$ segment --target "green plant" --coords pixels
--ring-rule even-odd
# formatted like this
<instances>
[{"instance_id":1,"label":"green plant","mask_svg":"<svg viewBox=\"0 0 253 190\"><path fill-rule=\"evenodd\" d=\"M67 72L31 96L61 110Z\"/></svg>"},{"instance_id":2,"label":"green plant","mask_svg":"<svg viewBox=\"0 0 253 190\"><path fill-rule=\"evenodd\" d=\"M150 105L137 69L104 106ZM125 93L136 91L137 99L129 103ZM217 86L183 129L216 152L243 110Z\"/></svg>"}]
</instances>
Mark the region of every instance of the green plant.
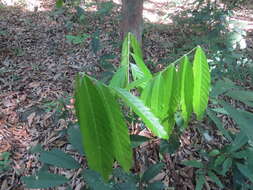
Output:
<instances>
[{"instance_id":1,"label":"green plant","mask_svg":"<svg viewBox=\"0 0 253 190\"><path fill-rule=\"evenodd\" d=\"M209 163L207 164L200 162L202 161L192 160L186 160L188 161L183 161L182 164L196 168L197 168L197 171L195 172L196 176L196 183L195 190L200 190L202 189L204 184L207 183L206 178L206 176L209 176L212 181L216 183L220 188L221 188L225 187L223 185L217 176L214 171L215 171L213 167L214 166Z\"/></svg>"},{"instance_id":2,"label":"green plant","mask_svg":"<svg viewBox=\"0 0 253 190\"><path fill-rule=\"evenodd\" d=\"M209 59L209 63L212 69L212 75L216 78L224 77L224 76L243 81L249 77L253 78L252 71L252 61L246 49L246 32L244 29L244 24L230 18L234 15L233 11L235 7L227 6L222 7L218 1L210 2L208 3L204 0L199 1L195 1L196 8L182 11L177 15L173 17L175 23L179 23L179 27L185 25L185 31L182 33L183 37L187 31L184 41L179 44L181 48L180 53L188 50L197 45L205 47ZM182 46L181 44L187 44Z\"/></svg>"},{"instance_id":3,"label":"green plant","mask_svg":"<svg viewBox=\"0 0 253 190\"><path fill-rule=\"evenodd\" d=\"M31 152L34 153L39 154L39 160L43 163L43 167L32 176L26 176L22 177L22 181L25 183L28 188L50 188L65 184L70 181L69 180L69 179L62 175L54 174L49 171L49 166L53 166L61 168L70 169L78 169L81 167L80 165L73 157L59 149L53 149L49 151L44 151L40 144L39 146L32 148ZM67 132L67 137L73 148L78 151L82 156L83 154L83 149L81 143L79 142L81 138L79 128L76 128L76 126L70 126ZM68 189L72 189L69 186Z\"/></svg>"},{"instance_id":4,"label":"green plant","mask_svg":"<svg viewBox=\"0 0 253 190\"><path fill-rule=\"evenodd\" d=\"M107 15L111 12L114 7L115 6L113 1L107 1L109 2L105 2L97 3L97 4L99 8L97 12L96 11L97 16L98 16L102 17Z\"/></svg>"},{"instance_id":5,"label":"green plant","mask_svg":"<svg viewBox=\"0 0 253 190\"><path fill-rule=\"evenodd\" d=\"M218 99L218 96L228 96L244 103L249 106L253 106L253 93L249 91L245 91L240 87L233 84L234 83L226 78L218 81L214 86L211 93L211 98L212 106L216 105L216 108L207 108L207 114L209 117L216 125L219 130L224 136L228 142L219 149L214 149L207 153L203 150L200 151L201 161L193 160L183 162L183 164L197 168L196 175L196 189L202 189L203 185L208 182L206 176L207 176L221 188L224 188L224 186L219 178L226 177L228 173L231 173L233 178L229 188L234 189L252 189L253 178L252 174L253 168L253 151L252 142L253 138L252 133L253 114L244 110L238 110L227 103ZM224 128L223 124L216 115L216 113L228 115L234 119L240 128L240 132L234 134ZM218 104L222 106L217 108Z\"/></svg>"},{"instance_id":6,"label":"green plant","mask_svg":"<svg viewBox=\"0 0 253 190\"><path fill-rule=\"evenodd\" d=\"M43 107L46 112L54 112L54 117L58 118L57 119L57 120L62 118L65 119L70 115L70 109L67 108L67 106L71 104L70 102L72 97L67 94L65 94L64 97L62 97L57 100L49 102L44 103Z\"/></svg>"},{"instance_id":7,"label":"green plant","mask_svg":"<svg viewBox=\"0 0 253 190\"><path fill-rule=\"evenodd\" d=\"M191 114L193 110L196 114L198 119L202 118L207 105L210 82L210 75L205 55L201 48L197 46L193 66L192 67L186 55L185 56L162 71L153 76L144 63L142 57L142 53L137 41L132 34L128 34L123 43L121 63L119 68L111 80L109 86L107 86L85 75L84 77L78 76L76 80L75 103L78 118L83 139L83 144L90 169L100 172L104 179L107 179L112 170L112 163L115 158L127 172L131 166L131 150L129 137L126 125L117 100L119 99L141 118L149 129L160 138L167 139L172 132L175 121L174 115L177 110L181 111L186 126ZM134 96L129 90L137 89L140 96ZM174 65L181 60L178 72ZM136 64L130 62L131 56ZM132 81L129 80L132 75ZM187 82L192 80L192 83Z\"/></svg>"},{"instance_id":8,"label":"green plant","mask_svg":"<svg viewBox=\"0 0 253 190\"><path fill-rule=\"evenodd\" d=\"M0 37L2 35L3 36L7 36L7 32L4 30L0 30Z\"/></svg>"},{"instance_id":9,"label":"green plant","mask_svg":"<svg viewBox=\"0 0 253 190\"><path fill-rule=\"evenodd\" d=\"M71 35L66 35L66 38L68 42L75 44L79 44L83 43L86 39L90 37L88 34L82 34L80 35L75 35L77 36Z\"/></svg>"},{"instance_id":10,"label":"green plant","mask_svg":"<svg viewBox=\"0 0 253 190\"><path fill-rule=\"evenodd\" d=\"M113 171L113 176L109 183L105 183L102 178L99 174L91 170L86 170L83 172L83 176L89 187L93 190L99 189L114 190L126 189L135 190L160 190L164 189L164 185L162 182L158 181L151 181L156 175L160 173L164 166L164 164L162 163L158 163L153 165L149 168L141 175L132 175L134 174L124 172L121 168L115 168Z\"/></svg>"},{"instance_id":11,"label":"green plant","mask_svg":"<svg viewBox=\"0 0 253 190\"><path fill-rule=\"evenodd\" d=\"M0 172L3 172L9 169L10 167L10 165L9 165L11 161L10 160L10 153L8 152L4 152L0 154Z\"/></svg>"},{"instance_id":12,"label":"green plant","mask_svg":"<svg viewBox=\"0 0 253 190\"><path fill-rule=\"evenodd\" d=\"M108 85L102 83L86 75L82 76L78 75L76 79L75 94L75 104L76 112L80 128L72 126L67 132L69 140L74 148L78 150L82 155L85 154L90 170L84 170L84 179L89 185L91 189L119 189L119 187L133 187L133 190L138 185L140 189L163 189L163 184L159 182L150 183L150 180L162 170L163 164L159 163L152 166L140 177L133 177L135 182L121 179L121 182L113 181L115 178L109 178L113 171L112 166L115 160L119 162L124 171L128 172L132 165L132 147L136 147L150 139L134 135L129 135L127 125L123 113L132 111L139 116L155 136L167 140L172 133L175 122L175 114L180 114L184 121L183 125L185 128L190 118L193 111L196 114L198 119L202 118L207 105L210 85L210 75L206 58L204 53L200 47L197 47L192 67L192 65L186 55L153 76L146 66L143 61L142 52L135 37L129 33L123 42L120 68L116 71ZM63 176L50 173L43 168L35 176L22 177L25 184L31 188L45 188L54 187L66 183L68 180ZM40 161L46 165L52 165L68 169L77 169L81 166L71 156L58 149L40 152ZM132 176L127 173L123 176ZM180 63L178 67L174 66L178 63ZM135 60L135 64L131 62Z\"/></svg>"},{"instance_id":13,"label":"green plant","mask_svg":"<svg viewBox=\"0 0 253 190\"><path fill-rule=\"evenodd\" d=\"M50 188L55 187L69 183L70 179L67 179L65 176L51 173L48 166L51 166L68 169L80 169L80 164L72 158L73 157L59 149L53 149L49 151L44 151L40 144L32 148L30 153L36 154L40 154L39 160L43 163L43 167L32 176L22 177L22 181L25 183L28 188ZM152 166L140 176L129 173L124 172L121 168L115 168L113 171L113 175L107 183L105 183L100 174L92 170L86 169L82 172L82 176L88 185L90 189L108 189L113 190L122 189L146 189L150 188L160 190L163 186L163 184L156 181L150 183L149 180L156 176L162 169L164 164L159 163ZM67 138L74 150L78 151L80 155L84 155L84 150L81 142L82 138L80 131L79 125L70 125L67 131ZM132 146L133 148L137 147L144 142L148 141L149 139L141 136L135 135L130 136Z\"/></svg>"},{"instance_id":14,"label":"green plant","mask_svg":"<svg viewBox=\"0 0 253 190\"><path fill-rule=\"evenodd\" d=\"M201 190L204 184L208 182L206 177L208 177L221 188L225 188L220 179L222 177L226 177L228 173L232 173L233 179L233 184L230 184L229 188L234 189L242 189L243 186L247 187L250 186L247 182L249 179L252 183L252 173L253 168L252 164L253 152L253 147L249 144L249 140L243 132L241 132L233 136L229 135L227 139L230 139L230 144L224 146L220 149L214 149L207 153L203 150L200 151L200 154L203 161L199 161L195 160L184 161L183 164L192 167L197 168L196 173L195 171L196 177L196 190ZM217 124L218 118L214 118L215 116L208 110L208 115L214 119ZM228 135L227 130L225 134Z\"/></svg>"},{"instance_id":15,"label":"green plant","mask_svg":"<svg viewBox=\"0 0 253 190\"><path fill-rule=\"evenodd\" d=\"M226 96L238 101L248 106L253 107L253 92L243 90L242 87L237 86L231 81L226 78L218 81L214 86L211 95L211 100L215 105L219 105L219 108L208 109L207 113L210 119L215 123L217 127L230 143L222 148L217 155L214 155L216 166L218 167L217 172L221 175L225 175L229 168L233 175L233 188L238 189L247 189L247 180L249 180L253 183L252 173L253 169L252 163L253 153L252 145L253 137L252 132L253 114L247 111L235 108L229 104L223 101L218 100L218 96ZM233 134L225 129L222 123L216 115L217 112L224 114L232 118L237 124L240 130L240 132Z\"/></svg>"}]
</instances>

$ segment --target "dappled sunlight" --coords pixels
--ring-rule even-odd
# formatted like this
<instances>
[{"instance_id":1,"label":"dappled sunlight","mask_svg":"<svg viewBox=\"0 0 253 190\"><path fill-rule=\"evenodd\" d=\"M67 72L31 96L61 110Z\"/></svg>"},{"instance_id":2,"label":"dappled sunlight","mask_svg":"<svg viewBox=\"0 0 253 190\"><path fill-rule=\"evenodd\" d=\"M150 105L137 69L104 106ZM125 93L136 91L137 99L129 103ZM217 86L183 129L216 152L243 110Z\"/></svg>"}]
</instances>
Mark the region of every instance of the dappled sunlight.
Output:
<instances>
[{"instance_id":1,"label":"dappled sunlight","mask_svg":"<svg viewBox=\"0 0 253 190\"><path fill-rule=\"evenodd\" d=\"M23 6L26 10L31 11L44 11L44 10L41 5L43 1L41 0L2 0L3 5L10 6Z\"/></svg>"},{"instance_id":2,"label":"dappled sunlight","mask_svg":"<svg viewBox=\"0 0 253 190\"><path fill-rule=\"evenodd\" d=\"M143 19L148 22L156 24L171 24L172 22L173 21L169 18L168 17L169 14L171 14L177 10L177 7L175 6L172 7L176 7L172 9L171 6L170 1L166 0L146 0L145 2L144 0L143 15ZM119 5L121 5L121 0L113 0L113 2Z\"/></svg>"}]
</instances>

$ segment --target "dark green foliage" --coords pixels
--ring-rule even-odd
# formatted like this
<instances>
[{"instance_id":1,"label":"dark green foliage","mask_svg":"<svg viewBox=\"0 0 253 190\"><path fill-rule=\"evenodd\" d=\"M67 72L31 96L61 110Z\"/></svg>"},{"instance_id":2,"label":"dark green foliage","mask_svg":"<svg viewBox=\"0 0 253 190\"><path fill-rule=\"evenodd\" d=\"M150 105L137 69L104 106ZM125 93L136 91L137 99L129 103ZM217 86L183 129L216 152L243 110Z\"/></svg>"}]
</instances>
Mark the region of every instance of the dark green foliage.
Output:
<instances>
[{"instance_id":1,"label":"dark green foliage","mask_svg":"<svg viewBox=\"0 0 253 190\"><path fill-rule=\"evenodd\" d=\"M64 3L64 1L62 0L56 0L56 8L62 8Z\"/></svg>"},{"instance_id":2,"label":"dark green foliage","mask_svg":"<svg viewBox=\"0 0 253 190\"><path fill-rule=\"evenodd\" d=\"M180 146L180 143L179 136L173 133L170 137L169 140L161 140L160 147L160 153L167 153L172 154L176 152Z\"/></svg>"},{"instance_id":3,"label":"dark green foliage","mask_svg":"<svg viewBox=\"0 0 253 190\"><path fill-rule=\"evenodd\" d=\"M163 190L164 188L164 184L161 182L157 181L157 182L152 183L147 186L148 187L144 189L146 190Z\"/></svg>"},{"instance_id":4,"label":"dark green foliage","mask_svg":"<svg viewBox=\"0 0 253 190\"><path fill-rule=\"evenodd\" d=\"M23 177L21 178L24 183L25 183L28 188L46 188L55 187L66 183L67 181L68 183L68 179L63 176L50 173L46 172L37 172L39 173L35 176L29 176Z\"/></svg>"},{"instance_id":5,"label":"dark green foliage","mask_svg":"<svg viewBox=\"0 0 253 190\"><path fill-rule=\"evenodd\" d=\"M97 12L95 13L99 16L102 17L107 15L111 12L114 7L115 6L113 1L107 1L109 2L104 2L98 3L99 8Z\"/></svg>"},{"instance_id":6,"label":"dark green foliage","mask_svg":"<svg viewBox=\"0 0 253 190\"><path fill-rule=\"evenodd\" d=\"M100 49L101 48L99 36L100 35L99 30L97 30L92 34L91 39L92 37L91 44L91 48L94 54L97 55L97 53Z\"/></svg>"},{"instance_id":7,"label":"dark green foliage","mask_svg":"<svg viewBox=\"0 0 253 190\"><path fill-rule=\"evenodd\" d=\"M10 165L9 165L11 161L10 160L10 153L8 152L4 152L0 154L0 172L3 172L9 169L10 167Z\"/></svg>"},{"instance_id":8,"label":"dark green foliage","mask_svg":"<svg viewBox=\"0 0 253 190\"><path fill-rule=\"evenodd\" d=\"M74 149L78 151L81 155L84 155L84 151L83 151L84 149L82 143L82 138L79 126L77 125L72 125L74 126L70 126L67 133L68 133L68 139L69 143L73 146Z\"/></svg>"},{"instance_id":9,"label":"dark green foliage","mask_svg":"<svg viewBox=\"0 0 253 190\"><path fill-rule=\"evenodd\" d=\"M164 164L162 163L159 163L152 165L150 168L145 171L141 178L141 180L145 182L149 182L149 180L150 180L160 173L163 168L164 168Z\"/></svg>"},{"instance_id":10,"label":"dark green foliage","mask_svg":"<svg viewBox=\"0 0 253 190\"><path fill-rule=\"evenodd\" d=\"M37 144L37 145L31 148L30 151L31 154L39 153L43 151L42 145L41 144Z\"/></svg>"},{"instance_id":11,"label":"dark green foliage","mask_svg":"<svg viewBox=\"0 0 253 190\"><path fill-rule=\"evenodd\" d=\"M87 34L83 34L75 36L71 35L66 35L66 38L68 42L75 44L80 44L84 42L85 42L85 40L89 37L91 37Z\"/></svg>"},{"instance_id":12,"label":"dark green foliage","mask_svg":"<svg viewBox=\"0 0 253 190\"><path fill-rule=\"evenodd\" d=\"M79 163L73 158L69 155L65 153L59 149L54 149L50 151L47 151L41 152L39 160L44 163L54 165L54 166L69 169L76 169L80 167Z\"/></svg>"},{"instance_id":13,"label":"dark green foliage","mask_svg":"<svg viewBox=\"0 0 253 190\"><path fill-rule=\"evenodd\" d=\"M139 177L138 175L132 175L134 174L124 172L123 170L119 168L115 168L113 172L113 175L109 183L105 183L102 178L101 175L91 170L86 169L83 173L84 180L87 182L89 189L94 190L100 189L103 190L160 190L164 189L164 185L163 183L159 181L155 181L151 183L149 183L149 179L150 180L160 173L162 168L163 168L164 164L160 163L159 163L152 166L144 172L143 177Z\"/></svg>"},{"instance_id":14,"label":"dark green foliage","mask_svg":"<svg viewBox=\"0 0 253 190\"><path fill-rule=\"evenodd\" d=\"M137 135L130 135L130 139L132 144L132 148L135 148L146 142L150 140L149 138L143 136Z\"/></svg>"},{"instance_id":15,"label":"dark green foliage","mask_svg":"<svg viewBox=\"0 0 253 190\"><path fill-rule=\"evenodd\" d=\"M184 40L184 44L181 52L186 50L186 51L197 45L200 45L206 48L209 59L210 66L212 67L212 75L217 78L226 76L234 79L238 79L243 81L249 77L253 78L252 61L246 50L246 33L243 28L245 27L239 22L231 19L234 13L235 3L233 6L221 6L218 0L210 3L204 0L202 1L198 0L195 1L196 7L195 9L184 10L175 16L173 14L174 23L180 24L179 27L183 26L187 26L187 35ZM190 43L185 43L188 39ZM228 4L232 5L233 3Z\"/></svg>"},{"instance_id":16,"label":"dark green foliage","mask_svg":"<svg viewBox=\"0 0 253 190\"><path fill-rule=\"evenodd\" d=\"M199 161L193 160L187 160L189 161L184 161L181 163L187 166L191 166L197 168L204 168L205 167L203 163Z\"/></svg>"},{"instance_id":17,"label":"dark green foliage","mask_svg":"<svg viewBox=\"0 0 253 190\"><path fill-rule=\"evenodd\" d=\"M235 85L229 80L225 79L217 82L212 90L211 97L212 103L216 105L220 104L222 107L218 109L208 109L207 113L210 119L214 122L221 133L225 136L229 143L221 148L211 150L208 154L202 151L201 155L204 161L187 161L185 164L189 165L196 168L201 168L197 170L196 185L196 189L201 189L203 185L203 180L206 181L206 176L208 176L215 184L221 188L224 187L220 180L221 176L226 176L230 173L233 177L233 184L231 184L231 188L236 189L241 189L246 188L245 184L249 179L252 183L252 176L251 174L253 170L252 162L253 151L251 142L252 140L252 129L253 117L252 113L242 110L237 109L227 103L223 101L217 100L220 95L224 96L225 95L236 98L250 106L251 106L251 96L249 96L247 100L246 97L252 93L248 91L238 90L242 88ZM216 116L216 112L225 114L229 116L234 119L240 129L239 133L232 134L226 129L224 127L220 119ZM219 111L223 109L223 112ZM240 97L240 93L242 94Z\"/></svg>"},{"instance_id":18,"label":"dark green foliage","mask_svg":"<svg viewBox=\"0 0 253 190\"><path fill-rule=\"evenodd\" d=\"M87 169L83 172L84 181L85 180L87 182L90 188L90 189L95 190L99 189L100 190L111 190L111 186L110 185L105 183L102 178L99 174L91 170Z\"/></svg>"}]
</instances>

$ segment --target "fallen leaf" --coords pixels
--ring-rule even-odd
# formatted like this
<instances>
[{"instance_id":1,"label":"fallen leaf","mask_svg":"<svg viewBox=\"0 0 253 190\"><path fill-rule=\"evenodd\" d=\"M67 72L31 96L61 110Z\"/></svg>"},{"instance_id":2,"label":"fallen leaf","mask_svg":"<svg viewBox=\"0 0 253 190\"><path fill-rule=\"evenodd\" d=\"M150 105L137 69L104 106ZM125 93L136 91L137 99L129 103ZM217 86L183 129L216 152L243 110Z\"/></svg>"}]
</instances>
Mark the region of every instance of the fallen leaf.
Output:
<instances>
[{"instance_id":1,"label":"fallen leaf","mask_svg":"<svg viewBox=\"0 0 253 190\"><path fill-rule=\"evenodd\" d=\"M34 112L32 113L27 117L28 125L30 128L31 126L33 121L35 116L36 116L36 113Z\"/></svg>"}]
</instances>

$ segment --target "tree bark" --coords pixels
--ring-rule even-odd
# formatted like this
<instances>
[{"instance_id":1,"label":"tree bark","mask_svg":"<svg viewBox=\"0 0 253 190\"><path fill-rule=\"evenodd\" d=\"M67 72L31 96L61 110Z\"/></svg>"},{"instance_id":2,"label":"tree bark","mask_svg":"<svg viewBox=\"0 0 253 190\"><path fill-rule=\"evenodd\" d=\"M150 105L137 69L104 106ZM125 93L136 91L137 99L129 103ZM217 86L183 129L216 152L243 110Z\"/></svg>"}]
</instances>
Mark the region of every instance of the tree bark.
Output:
<instances>
[{"instance_id":1,"label":"tree bark","mask_svg":"<svg viewBox=\"0 0 253 190\"><path fill-rule=\"evenodd\" d=\"M143 0L122 0L122 13L121 32L122 38L124 38L127 33L130 32L135 35L141 46L142 42L142 38L143 24Z\"/></svg>"}]
</instances>

